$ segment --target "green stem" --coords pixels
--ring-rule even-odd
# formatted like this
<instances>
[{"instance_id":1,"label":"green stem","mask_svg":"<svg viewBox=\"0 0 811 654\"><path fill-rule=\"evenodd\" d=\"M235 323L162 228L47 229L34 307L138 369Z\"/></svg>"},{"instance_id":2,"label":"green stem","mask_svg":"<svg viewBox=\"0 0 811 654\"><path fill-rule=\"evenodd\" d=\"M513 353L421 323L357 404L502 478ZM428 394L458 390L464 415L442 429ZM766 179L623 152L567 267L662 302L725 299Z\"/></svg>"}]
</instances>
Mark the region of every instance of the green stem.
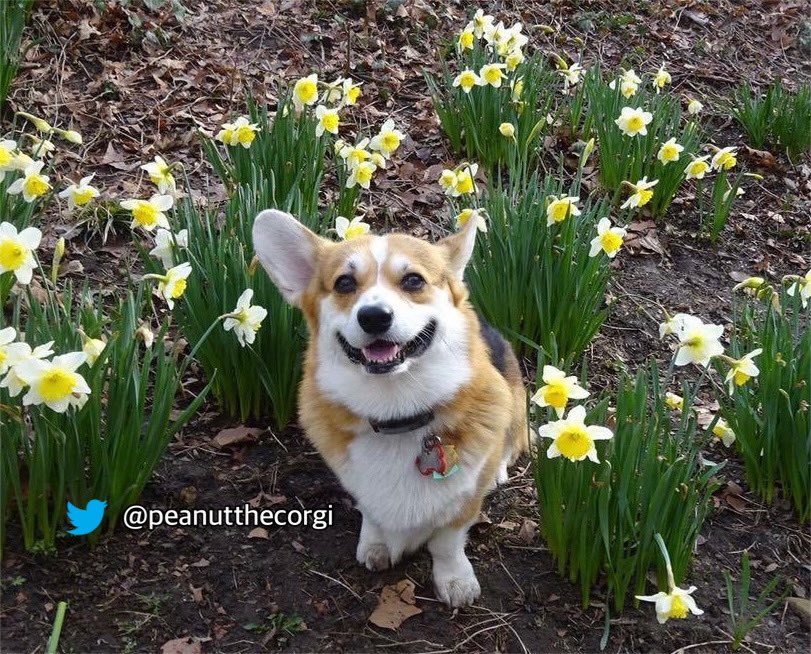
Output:
<instances>
[{"instance_id":1,"label":"green stem","mask_svg":"<svg viewBox=\"0 0 811 654\"><path fill-rule=\"evenodd\" d=\"M68 603L64 601L60 601L57 607L57 611L52 631L47 644L46 654L54 654L56 653L64 620Z\"/></svg>"}]
</instances>

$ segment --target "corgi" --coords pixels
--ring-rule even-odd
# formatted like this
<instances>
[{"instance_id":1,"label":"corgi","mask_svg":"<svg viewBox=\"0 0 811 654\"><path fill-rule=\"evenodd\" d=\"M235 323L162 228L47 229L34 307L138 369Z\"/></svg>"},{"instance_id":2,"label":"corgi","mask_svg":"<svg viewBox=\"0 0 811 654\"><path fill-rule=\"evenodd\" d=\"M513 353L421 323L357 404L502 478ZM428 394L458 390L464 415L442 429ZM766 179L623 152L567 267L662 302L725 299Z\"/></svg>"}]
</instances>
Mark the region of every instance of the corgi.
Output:
<instances>
[{"instance_id":1,"label":"corgi","mask_svg":"<svg viewBox=\"0 0 811 654\"><path fill-rule=\"evenodd\" d=\"M529 445L526 398L519 362L507 341L473 310L462 276L475 246L477 220L469 220L461 231L432 244L404 234L366 235L335 243L316 235L287 213L269 209L258 214L252 230L257 257L286 300L303 311L310 331L299 392L299 423L355 502L363 518L356 552L359 563L376 572L395 565L406 555L426 544L432 558L432 573L436 597L452 607L468 606L480 596L480 586L465 550L467 531L478 517L484 497L496 484L507 481L507 468Z\"/></svg>"}]
</instances>

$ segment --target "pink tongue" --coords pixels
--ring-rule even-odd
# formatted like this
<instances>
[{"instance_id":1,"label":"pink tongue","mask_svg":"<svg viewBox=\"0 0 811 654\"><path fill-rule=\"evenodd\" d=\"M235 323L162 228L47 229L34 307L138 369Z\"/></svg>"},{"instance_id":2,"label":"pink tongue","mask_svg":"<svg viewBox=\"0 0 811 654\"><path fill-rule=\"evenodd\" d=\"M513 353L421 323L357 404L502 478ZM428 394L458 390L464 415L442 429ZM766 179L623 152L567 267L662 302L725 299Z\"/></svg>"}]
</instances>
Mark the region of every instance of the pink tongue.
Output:
<instances>
[{"instance_id":1,"label":"pink tongue","mask_svg":"<svg viewBox=\"0 0 811 654\"><path fill-rule=\"evenodd\" d=\"M362 349L363 354L367 360L375 362L386 362L395 358L399 352L400 347L396 344L383 341L377 341Z\"/></svg>"}]
</instances>

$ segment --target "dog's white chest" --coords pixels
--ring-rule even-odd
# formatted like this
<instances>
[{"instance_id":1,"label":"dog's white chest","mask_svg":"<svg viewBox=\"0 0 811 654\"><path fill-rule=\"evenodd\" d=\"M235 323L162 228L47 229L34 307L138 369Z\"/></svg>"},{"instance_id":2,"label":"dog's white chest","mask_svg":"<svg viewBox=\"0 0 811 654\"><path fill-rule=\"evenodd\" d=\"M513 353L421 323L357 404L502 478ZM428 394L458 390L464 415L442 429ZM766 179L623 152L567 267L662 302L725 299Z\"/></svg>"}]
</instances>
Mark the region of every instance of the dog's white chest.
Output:
<instances>
[{"instance_id":1,"label":"dog's white chest","mask_svg":"<svg viewBox=\"0 0 811 654\"><path fill-rule=\"evenodd\" d=\"M338 472L342 483L354 496L362 512L386 529L401 530L429 526L440 526L450 521L459 513L462 503L473 494L483 461L474 461L462 455L458 471L447 477L439 479L421 474L416 463L427 429L422 429L405 434L378 434L368 430L358 435L349 446L346 460Z\"/></svg>"}]
</instances>

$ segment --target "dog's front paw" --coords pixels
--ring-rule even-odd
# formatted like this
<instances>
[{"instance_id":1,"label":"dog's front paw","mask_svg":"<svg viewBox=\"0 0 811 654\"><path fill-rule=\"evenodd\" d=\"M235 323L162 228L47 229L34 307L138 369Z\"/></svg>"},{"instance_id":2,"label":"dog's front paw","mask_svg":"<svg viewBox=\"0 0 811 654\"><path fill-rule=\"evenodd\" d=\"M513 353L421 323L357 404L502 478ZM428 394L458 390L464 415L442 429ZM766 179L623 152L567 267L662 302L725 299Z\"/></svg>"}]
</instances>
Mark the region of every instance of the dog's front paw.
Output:
<instances>
[{"instance_id":1,"label":"dog's front paw","mask_svg":"<svg viewBox=\"0 0 811 654\"><path fill-rule=\"evenodd\" d=\"M472 604L480 596L481 592L480 584L472 570L470 572L459 576L443 577L435 576L434 581L435 591L437 598L454 608L467 606Z\"/></svg>"},{"instance_id":2,"label":"dog's front paw","mask_svg":"<svg viewBox=\"0 0 811 654\"><path fill-rule=\"evenodd\" d=\"M380 571L388 569L391 564L391 559L388 547L383 543L366 543L360 542L358 545L356 556L359 563L372 571Z\"/></svg>"}]
</instances>

